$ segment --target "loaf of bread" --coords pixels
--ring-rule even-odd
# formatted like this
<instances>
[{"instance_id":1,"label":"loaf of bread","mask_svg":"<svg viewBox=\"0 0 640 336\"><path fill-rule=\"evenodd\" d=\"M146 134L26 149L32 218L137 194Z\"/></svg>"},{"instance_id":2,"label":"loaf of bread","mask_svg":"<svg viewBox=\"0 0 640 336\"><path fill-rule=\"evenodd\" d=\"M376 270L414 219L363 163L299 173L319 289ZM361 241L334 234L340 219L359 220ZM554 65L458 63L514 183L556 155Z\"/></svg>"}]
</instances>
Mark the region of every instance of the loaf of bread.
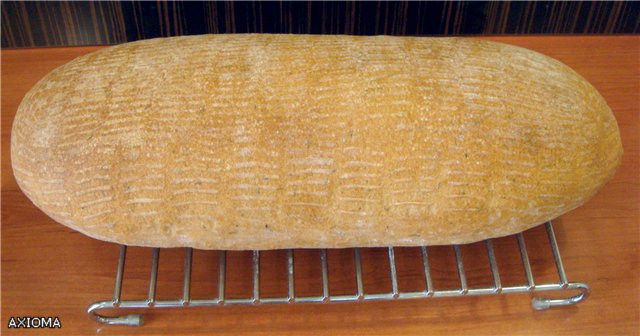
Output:
<instances>
[{"instance_id":1,"label":"loaf of bread","mask_svg":"<svg viewBox=\"0 0 640 336\"><path fill-rule=\"evenodd\" d=\"M21 188L37 207L60 223L98 239L131 245L163 247L189 246L206 249L260 249L450 244L471 242L515 233L545 222L583 204L613 175L622 153L619 131L613 114L600 94L582 77L558 61L527 49L474 39L454 38L323 36L300 35L205 35L146 40L114 46L80 57L48 74L27 93L19 108L12 128L11 149L13 171Z\"/></svg>"}]
</instances>

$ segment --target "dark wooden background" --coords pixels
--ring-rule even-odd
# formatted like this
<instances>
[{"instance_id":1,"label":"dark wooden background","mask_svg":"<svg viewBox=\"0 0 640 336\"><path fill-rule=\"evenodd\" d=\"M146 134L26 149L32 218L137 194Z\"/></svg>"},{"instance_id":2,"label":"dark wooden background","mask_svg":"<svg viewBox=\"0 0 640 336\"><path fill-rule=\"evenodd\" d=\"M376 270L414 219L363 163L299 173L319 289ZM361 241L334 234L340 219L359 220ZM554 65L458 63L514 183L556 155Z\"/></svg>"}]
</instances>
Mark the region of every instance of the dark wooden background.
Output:
<instances>
[{"instance_id":1,"label":"dark wooden background","mask_svg":"<svg viewBox=\"0 0 640 336\"><path fill-rule=\"evenodd\" d=\"M3 48L111 44L163 36L215 33L246 33L250 32L377 35L490 35L513 34L637 34L640 29L640 2L419 2L205 2L201 1L183 2L150 1L146 2L117 1L99 2L71 2L41 1L31 2L1 1L2 27L1 44Z\"/></svg>"}]
</instances>

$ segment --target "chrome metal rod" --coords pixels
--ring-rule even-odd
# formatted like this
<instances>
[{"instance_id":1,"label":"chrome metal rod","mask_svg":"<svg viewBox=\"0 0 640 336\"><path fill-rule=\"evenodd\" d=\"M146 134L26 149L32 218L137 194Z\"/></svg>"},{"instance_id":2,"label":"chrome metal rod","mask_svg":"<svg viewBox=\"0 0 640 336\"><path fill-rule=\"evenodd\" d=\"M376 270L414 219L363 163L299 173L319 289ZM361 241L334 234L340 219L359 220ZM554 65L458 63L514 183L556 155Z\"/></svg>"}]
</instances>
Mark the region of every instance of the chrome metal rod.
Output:
<instances>
[{"instance_id":1,"label":"chrome metal rod","mask_svg":"<svg viewBox=\"0 0 640 336\"><path fill-rule=\"evenodd\" d=\"M586 284L570 282L565 288L559 284L542 284L535 287L535 294L550 291L576 290L581 291L576 295L558 299L550 299L534 297L531 302L534 309L542 310L549 308L576 304L584 300L589 295L589 288ZM107 316L98 314L97 310L117 308L112 301L100 301L89 306L87 310L91 317L102 323L107 324L138 326L143 323L143 315ZM460 296L460 290L436 290L431 296L425 291L400 293L399 298L405 299L435 297L453 297ZM137 300L135 301L123 301L119 307L123 309L134 308L148 308L147 300ZM490 295L495 294L494 288L488 287L470 289L467 295L473 296ZM156 308L174 308L183 306L180 300L157 301ZM329 297L331 302L346 302L360 300L356 295L337 295ZM392 293L383 293L379 294L366 294L364 300L389 300L394 299ZM211 300L193 300L190 305L202 307L215 306L221 303L216 299ZM317 302L327 302L323 296L307 296L297 298L296 302L306 303ZM528 286L504 287L504 293L523 293L528 291ZM241 298L237 299L229 299L228 304L233 305L252 304L252 298ZM260 303L287 303L287 297L264 298Z\"/></svg>"},{"instance_id":2,"label":"chrome metal rod","mask_svg":"<svg viewBox=\"0 0 640 336\"><path fill-rule=\"evenodd\" d=\"M499 294L502 290L502 286L498 266L496 261L495 256L492 240L488 238L485 242L490 266L494 284L495 292Z\"/></svg>"},{"instance_id":3,"label":"chrome metal rod","mask_svg":"<svg viewBox=\"0 0 640 336\"><path fill-rule=\"evenodd\" d=\"M144 316L139 314L135 314L118 316L106 316L98 314L97 310L101 309L112 308L116 308L113 301L101 301L92 304L88 307L87 311L91 318L103 324L110 325L123 325L132 326L136 327L144 324ZM126 305L130 301L122 301ZM147 307L145 301L145 307Z\"/></svg>"},{"instance_id":4,"label":"chrome metal rod","mask_svg":"<svg viewBox=\"0 0 640 336\"><path fill-rule=\"evenodd\" d=\"M394 248L390 246L389 248L388 246L388 257L389 261L390 273L392 288L393 297L396 298L398 297L398 283L396 266Z\"/></svg>"},{"instance_id":5,"label":"chrome metal rod","mask_svg":"<svg viewBox=\"0 0 640 336\"><path fill-rule=\"evenodd\" d=\"M532 273L531 268L530 261L528 255L524 238L522 233L519 233L516 235L520 253L524 270L527 281L527 287L531 290L535 288L535 284Z\"/></svg>"},{"instance_id":6,"label":"chrome metal rod","mask_svg":"<svg viewBox=\"0 0 640 336\"><path fill-rule=\"evenodd\" d=\"M259 275L260 263L260 253L258 250L254 250L253 253L253 257L252 261L253 267L253 295L252 297L253 303L259 303L260 299L260 279Z\"/></svg>"},{"instance_id":7,"label":"chrome metal rod","mask_svg":"<svg viewBox=\"0 0 640 336\"><path fill-rule=\"evenodd\" d=\"M361 251L360 248L355 248L354 251L354 259L356 275L356 280L357 296L359 300L363 299L364 295L364 291L362 273L361 255Z\"/></svg>"},{"instance_id":8,"label":"chrome metal rod","mask_svg":"<svg viewBox=\"0 0 640 336\"><path fill-rule=\"evenodd\" d=\"M468 288L466 276L462 257L461 252L459 245L454 245L453 247L454 249L456 261L457 270L460 283L460 291L463 295L468 293Z\"/></svg>"},{"instance_id":9,"label":"chrome metal rod","mask_svg":"<svg viewBox=\"0 0 640 336\"><path fill-rule=\"evenodd\" d=\"M220 250L218 253L219 260L218 279L218 301L222 304L225 300L225 292L226 270L226 251Z\"/></svg>"},{"instance_id":10,"label":"chrome metal rod","mask_svg":"<svg viewBox=\"0 0 640 336\"><path fill-rule=\"evenodd\" d=\"M553 227L553 225L550 221L546 223L545 222L545 226L549 241L551 246L554 259L561 284L566 285L568 281L564 268L557 241Z\"/></svg>"},{"instance_id":11,"label":"chrome metal rod","mask_svg":"<svg viewBox=\"0 0 640 336\"><path fill-rule=\"evenodd\" d=\"M566 306L576 304L584 300L589 296L590 290L589 286L583 283L567 283L565 284L561 284L560 289L580 290L580 294L566 298L556 299L551 299L536 297L532 299L531 303L534 309L539 310L543 310L554 307Z\"/></svg>"},{"instance_id":12,"label":"chrome metal rod","mask_svg":"<svg viewBox=\"0 0 640 336\"><path fill-rule=\"evenodd\" d=\"M156 299L156 288L158 271L159 257L160 249L155 247L152 251L152 259L150 277L148 292L148 297L147 302L148 300L149 305L153 305Z\"/></svg>"},{"instance_id":13,"label":"chrome metal rod","mask_svg":"<svg viewBox=\"0 0 640 336\"><path fill-rule=\"evenodd\" d=\"M322 274L323 300L328 302L329 298L329 289L328 272L328 268L327 253L325 249L321 249L320 252L321 262Z\"/></svg>"},{"instance_id":14,"label":"chrome metal rod","mask_svg":"<svg viewBox=\"0 0 640 336\"><path fill-rule=\"evenodd\" d=\"M562 292L568 290L578 290L582 291L588 288L585 284L570 282L568 288L563 288L559 283L543 284L536 286L535 293L554 291ZM130 300L128 301L122 301L120 308L148 308L146 300ZM470 288L468 296L473 296L494 295L493 287ZM435 290L433 297L461 297L459 289ZM181 307L181 300L158 300L155 307L160 308L174 308ZM529 290L526 285L518 285L504 287L504 293L525 293ZM392 293L375 293L371 294L366 294L365 300L370 300L383 299L388 300L393 299ZM115 308L112 301L101 301L90 306L90 312L99 309ZM203 300L192 300L192 306L214 306L218 305L217 299L205 299ZM358 297L355 295L331 295L331 301L357 301ZM419 291L417 292L402 292L400 297L407 298L427 297L426 291ZM323 302L323 296L306 296L297 298L297 302ZM260 304L265 303L286 302L288 297L272 297L268 298L262 298ZM229 299L229 304L252 304L252 298L245 298Z\"/></svg>"},{"instance_id":15,"label":"chrome metal rod","mask_svg":"<svg viewBox=\"0 0 640 336\"><path fill-rule=\"evenodd\" d=\"M121 300L127 246L121 245L114 288L113 299L96 302L89 306L87 311L90 316L101 323L138 326L143 323L143 315L109 316L102 315L97 312L102 309L153 308L170 308L187 306L196 306L200 307L221 305L264 304L303 302L344 302L364 300L383 300L440 297L473 296L530 292L536 294L531 302L533 308L538 310L575 304L587 298L590 290L586 284L577 282L568 282L564 269L552 224L549 222L545 225L560 279L560 283L535 284L523 233L516 235L527 283L513 286L502 285L492 240L485 241L490 266L493 279L493 286L469 288L461 248L458 244L453 246L455 254L457 270L461 288L437 290L433 286L427 246L421 246L426 289L421 291L400 292L399 287L394 247L388 247L389 270L392 284L392 292L374 293L364 293L361 249L354 248L357 294L330 295L328 260L327 249L320 250L322 273L322 296L311 296L295 297L295 289L294 250L287 250L287 266L288 296L260 298L260 251L253 251L253 293L251 297L225 299L226 269L226 251L219 251L218 297L213 299L200 299L192 300L190 294L193 257L193 249L185 248L183 294L181 299L165 300L157 300L156 293L160 249L153 249L148 295L146 300ZM544 291L569 291L566 297L552 299L538 296Z\"/></svg>"},{"instance_id":16,"label":"chrome metal rod","mask_svg":"<svg viewBox=\"0 0 640 336\"><path fill-rule=\"evenodd\" d=\"M421 253L423 262L423 266L425 278L426 291L428 296L432 296L434 292L434 290L431 275L429 262L428 251L426 246L422 246L421 249Z\"/></svg>"},{"instance_id":17,"label":"chrome metal rod","mask_svg":"<svg viewBox=\"0 0 640 336\"><path fill-rule=\"evenodd\" d=\"M120 303L122 286L124 270L126 257L127 247L126 245L120 245L118 263L114 288L113 302L116 307Z\"/></svg>"},{"instance_id":18,"label":"chrome metal rod","mask_svg":"<svg viewBox=\"0 0 640 336\"><path fill-rule=\"evenodd\" d=\"M290 299L287 297L264 297L260 298L260 304L264 304L283 303L292 303Z\"/></svg>"},{"instance_id":19,"label":"chrome metal rod","mask_svg":"<svg viewBox=\"0 0 640 336\"><path fill-rule=\"evenodd\" d=\"M139 326L143 324L143 316L138 314L119 316L105 316L97 313L97 310L117 308L123 309L132 308L149 308L147 300L138 300L122 301L118 307L112 300L96 302L89 306L87 311L93 319L104 324ZM533 291L539 293L550 291L576 290L580 291L577 295L556 299L549 299L542 297L534 297L531 302L534 309L541 310L549 308L576 304L587 298L589 293L589 288L586 284L570 282L565 286L558 284L542 284L535 287ZM399 298L403 299L437 297L455 297L461 295L460 291L455 289L437 290L431 293L426 291L410 292L401 292L397 298L391 293L365 294L363 300L390 300ZM361 300L357 295L335 295L328 298L321 296L309 296L296 298L296 302L347 302ZM160 308L174 308L183 306L182 300L158 300L153 307ZM222 303L217 299L191 300L190 306L206 307L219 305ZM469 289L467 295L474 296L495 294L495 288L488 287ZM531 289L524 285L503 287L503 293L523 293ZM255 303L252 298L239 298L237 299L229 299L226 303L230 305L238 305ZM285 303L289 301L287 297L262 298L260 303Z\"/></svg>"},{"instance_id":20,"label":"chrome metal rod","mask_svg":"<svg viewBox=\"0 0 640 336\"><path fill-rule=\"evenodd\" d=\"M288 302L294 303L295 299L294 268L294 261L293 250L288 248L287 253L287 260L288 282Z\"/></svg>"},{"instance_id":21,"label":"chrome metal rod","mask_svg":"<svg viewBox=\"0 0 640 336\"><path fill-rule=\"evenodd\" d=\"M192 260L193 248L185 248L184 270L183 289L183 294L182 301L183 305L188 305L190 298L191 273L192 264Z\"/></svg>"},{"instance_id":22,"label":"chrome metal rod","mask_svg":"<svg viewBox=\"0 0 640 336\"><path fill-rule=\"evenodd\" d=\"M296 303L317 303L326 302L325 298L321 296L308 296L304 297L297 297L296 299Z\"/></svg>"}]
</instances>

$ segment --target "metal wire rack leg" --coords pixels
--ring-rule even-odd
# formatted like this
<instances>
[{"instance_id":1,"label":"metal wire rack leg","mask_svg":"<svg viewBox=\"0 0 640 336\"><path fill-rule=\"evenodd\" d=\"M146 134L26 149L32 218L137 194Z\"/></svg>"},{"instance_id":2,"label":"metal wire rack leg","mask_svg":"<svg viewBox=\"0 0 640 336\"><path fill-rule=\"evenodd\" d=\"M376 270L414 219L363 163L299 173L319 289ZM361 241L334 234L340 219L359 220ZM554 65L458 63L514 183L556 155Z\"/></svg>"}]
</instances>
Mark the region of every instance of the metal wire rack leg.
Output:
<instances>
[{"instance_id":1,"label":"metal wire rack leg","mask_svg":"<svg viewBox=\"0 0 640 336\"><path fill-rule=\"evenodd\" d=\"M406 292L399 291L394 248L388 247L389 274L391 282L391 292L381 293L368 293L364 290L360 248L354 248L355 277L357 292L351 295L331 295L329 285L329 276L328 259L326 250L320 250L320 266L322 277L322 296L296 296L294 280L294 250L287 250L287 272L288 292L286 297L260 297L260 251L253 251L252 266L252 296L247 298L225 298L226 258L226 251L219 251L218 285L218 297L213 299L192 299L190 294L192 261L192 248L185 248L183 294L178 300L156 300L157 276L160 250L156 248L152 249L152 260L148 296L146 300L121 301L121 294L127 246L121 245L116 274L113 299L96 302L88 307L88 314L100 323L121 325L140 326L144 321L143 316L139 314L116 316L106 316L96 313L100 309L131 308L164 308L194 306L215 306L237 304L250 304L324 302L398 299L489 295L513 293L536 293L552 291L579 290L579 294L565 298L553 299L535 296L531 302L534 309L541 310L553 307L572 305L583 301L589 295L589 287L584 283L568 281L561 258L555 234L551 222L547 222L545 226L559 278L559 283L535 284L523 234L516 235L521 259L527 283L523 285L511 286L503 286L495 256L492 240L485 240L488 259L493 281L493 287L469 288L464 267L462 251L458 245L453 246L460 287L453 289L435 289L432 280L427 246L420 247L426 288L422 291Z\"/></svg>"}]
</instances>

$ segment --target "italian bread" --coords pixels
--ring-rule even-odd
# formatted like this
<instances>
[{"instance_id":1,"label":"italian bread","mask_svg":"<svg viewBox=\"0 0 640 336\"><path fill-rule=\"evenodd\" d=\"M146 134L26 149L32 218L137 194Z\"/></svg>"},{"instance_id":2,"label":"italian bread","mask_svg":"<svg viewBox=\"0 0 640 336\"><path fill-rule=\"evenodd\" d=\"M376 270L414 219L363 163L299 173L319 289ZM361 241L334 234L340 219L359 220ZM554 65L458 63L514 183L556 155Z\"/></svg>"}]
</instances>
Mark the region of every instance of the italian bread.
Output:
<instances>
[{"instance_id":1,"label":"italian bread","mask_svg":"<svg viewBox=\"0 0 640 336\"><path fill-rule=\"evenodd\" d=\"M554 218L585 203L613 175L623 153L618 127L610 108L593 86L561 62L529 50L503 44L462 38L247 35L209 35L153 39L119 45L82 56L48 74L26 94L14 119L11 142L12 167L18 184L35 205L58 222L97 239L131 245L163 247L187 246L205 249L335 248L339 247L467 243L519 232Z\"/></svg>"}]
</instances>

